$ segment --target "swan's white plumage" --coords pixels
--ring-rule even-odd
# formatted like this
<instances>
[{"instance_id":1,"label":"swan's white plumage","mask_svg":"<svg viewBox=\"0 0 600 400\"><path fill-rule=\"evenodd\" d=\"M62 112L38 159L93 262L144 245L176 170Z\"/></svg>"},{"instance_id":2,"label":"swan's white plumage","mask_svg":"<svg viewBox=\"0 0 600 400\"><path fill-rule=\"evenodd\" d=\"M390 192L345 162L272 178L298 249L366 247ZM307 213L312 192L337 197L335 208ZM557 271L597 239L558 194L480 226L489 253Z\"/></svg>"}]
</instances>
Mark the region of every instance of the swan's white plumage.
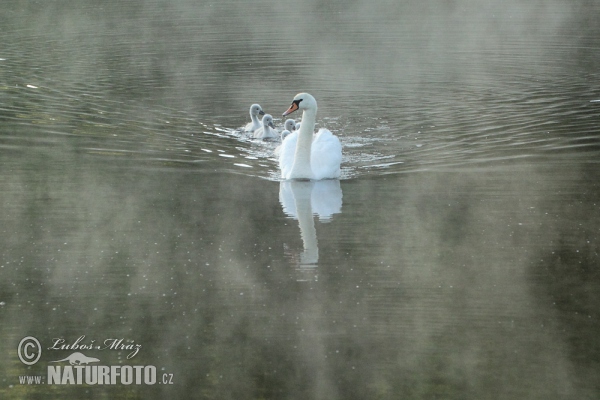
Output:
<instances>
[{"instance_id":1,"label":"swan's white plumage","mask_svg":"<svg viewBox=\"0 0 600 400\"><path fill-rule=\"evenodd\" d=\"M321 128L313 137L311 148L311 169L314 175L310 179L318 180L323 179L338 178L340 175L340 166L342 158L341 144L338 138L325 128ZM290 176L297 144L299 131L294 131L285 137L280 147L278 148L279 162L283 179L297 179Z\"/></svg>"},{"instance_id":2,"label":"swan's white plumage","mask_svg":"<svg viewBox=\"0 0 600 400\"><path fill-rule=\"evenodd\" d=\"M253 132L259 128L263 126L261 122L258 118L259 115L263 115L265 114L260 105L258 104L252 104L249 110L249 113L251 118L251 122L246 125L244 129L247 132Z\"/></svg>"},{"instance_id":3,"label":"swan's white plumage","mask_svg":"<svg viewBox=\"0 0 600 400\"><path fill-rule=\"evenodd\" d=\"M302 124L299 131L294 131L283 140L279 153L279 163L283 179L310 179L314 180L338 178L340 174L340 166L342 158L342 147L338 138L325 128L321 128L316 135L313 135L317 109L316 100L310 94L302 93L295 96L292 105L285 115L297 109L303 110Z\"/></svg>"},{"instance_id":4,"label":"swan's white plumage","mask_svg":"<svg viewBox=\"0 0 600 400\"><path fill-rule=\"evenodd\" d=\"M276 137L278 133L274 128L274 124L272 116L269 114L264 114L262 121L262 126L255 130L253 134L254 138L259 138L263 139L272 138Z\"/></svg>"},{"instance_id":5,"label":"swan's white plumage","mask_svg":"<svg viewBox=\"0 0 600 400\"><path fill-rule=\"evenodd\" d=\"M274 151L275 156L279 157L279 156L281 152L282 145L284 141L288 136L292 134L293 133L286 129L282 131L280 135L282 143L277 146Z\"/></svg>"}]
</instances>

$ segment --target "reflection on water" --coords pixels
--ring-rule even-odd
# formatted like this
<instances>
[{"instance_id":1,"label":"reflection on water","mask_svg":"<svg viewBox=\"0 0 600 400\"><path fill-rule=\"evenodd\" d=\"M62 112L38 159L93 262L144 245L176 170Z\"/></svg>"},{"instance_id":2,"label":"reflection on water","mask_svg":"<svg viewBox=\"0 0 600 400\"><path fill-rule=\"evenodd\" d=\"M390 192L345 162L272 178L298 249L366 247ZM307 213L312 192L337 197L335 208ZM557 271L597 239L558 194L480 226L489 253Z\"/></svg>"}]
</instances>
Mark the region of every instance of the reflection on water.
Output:
<instances>
[{"instance_id":1,"label":"reflection on water","mask_svg":"<svg viewBox=\"0 0 600 400\"><path fill-rule=\"evenodd\" d=\"M170 398L485 399L490 398L597 399L600 393L598 237L600 224L598 42L597 6L587 2L555 0L527 5L514 1L483 5L463 0L442 5L424 2L260 2L249 8L228 0L215 3L182 0L159 2L6 2L1 19L4 39L0 57L0 329L0 398ZM18 361L16 345L29 334L48 344L54 338L123 338L142 345L134 365L155 365L159 371L173 375L174 385L136 386L20 385L17 376L44 374L49 361L66 358L68 351L44 351L38 364L28 367ZM278 120L295 92L312 92L320 103L317 127L326 127L341 138L344 150L341 181L281 182L273 153L279 142L255 140L235 131L248 121L248 105L257 102ZM110 364L126 364L125 353L85 353Z\"/></svg>"},{"instance_id":2,"label":"reflection on water","mask_svg":"<svg viewBox=\"0 0 600 400\"><path fill-rule=\"evenodd\" d=\"M317 215L321 221L330 221L334 214L341 213L342 199L342 192L339 180L322 180L320 181L284 181L280 182L279 200L282 206L284 213L298 221L304 248L299 261L300 266L307 265L317 265L319 258L318 240L313 216Z\"/></svg>"},{"instance_id":3,"label":"reflection on water","mask_svg":"<svg viewBox=\"0 0 600 400\"><path fill-rule=\"evenodd\" d=\"M126 337L144 345L137 360L174 374L177 384L171 388L132 388L140 397L191 396L222 398L276 397L283 391L298 397L358 398L393 397L400 392L423 398L434 396L484 398L490 391L522 396L533 392L550 399L594 392L597 322L594 295L598 289L593 266L598 264L597 236L600 219L597 204L598 184L585 195L577 190L593 170L561 172L559 166L546 171L525 164L508 171L404 174L341 182L340 191L332 181L334 197L344 190L344 211L325 224L313 220L310 199L317 192L310 182L287 185L199 168L138 168L123 160L108 168L91 155L75 155L69 150L31 158L27 169L17 155L5 158L3 166L20 172L3 177L2 216L5 243L1 273L3 335L15 346L27 333L38 337ZM311 242L298 234L298 222L284 214L277 195L289 189L298 210L308 210L309 230L319 239L318 281L289 260L288 249L307 249ZM96 390L124 398L123 388L65 388L57 388L56 397L83 396L85 390ZM4 377L29 373L13 356L2 363ZM24 388L17 385L4 393L21 399ZM46 351L41 363L62 358ZM546 175L556 178L549 186Z\"/></svg>"}]
</instances>

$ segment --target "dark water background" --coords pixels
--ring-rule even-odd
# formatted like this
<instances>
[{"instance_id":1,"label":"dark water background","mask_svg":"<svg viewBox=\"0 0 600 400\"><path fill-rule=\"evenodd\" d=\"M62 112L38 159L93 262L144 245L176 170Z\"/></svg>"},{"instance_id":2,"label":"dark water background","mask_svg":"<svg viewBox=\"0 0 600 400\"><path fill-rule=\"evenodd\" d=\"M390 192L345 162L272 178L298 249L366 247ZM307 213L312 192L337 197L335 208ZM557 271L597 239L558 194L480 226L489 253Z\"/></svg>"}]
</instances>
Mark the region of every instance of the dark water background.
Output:
<instances>
[{"instance_id":1,"label":"dark water background","mask_svg":"<svg viewBox=\"0 0 600 400\"><path fill-rule=\"evenodd\" d=\"M8 1L0 13L0 332L0 398L399 399L591 399L600 398L600 183L600 5L591 1L404 1L207 2L199 1ZM280 183L272 144L250 140L233 130L249 121L248 106L256 101L277 119L300 90L312 93L319 102L318 123L338 134L344 147L342 179L331 186ZM65 358L71 351L47 350L55 337L72 342L82 335L89 339L123 338L143 345L137 357L126 361L126 352L83 352L107 365L152 365L173 376L174 385L20 385L19 375L46 375L47 362ZM44 346L40 362L28 368L16 357L19 340L31 334Z\"/></svg>"}]
</instances>

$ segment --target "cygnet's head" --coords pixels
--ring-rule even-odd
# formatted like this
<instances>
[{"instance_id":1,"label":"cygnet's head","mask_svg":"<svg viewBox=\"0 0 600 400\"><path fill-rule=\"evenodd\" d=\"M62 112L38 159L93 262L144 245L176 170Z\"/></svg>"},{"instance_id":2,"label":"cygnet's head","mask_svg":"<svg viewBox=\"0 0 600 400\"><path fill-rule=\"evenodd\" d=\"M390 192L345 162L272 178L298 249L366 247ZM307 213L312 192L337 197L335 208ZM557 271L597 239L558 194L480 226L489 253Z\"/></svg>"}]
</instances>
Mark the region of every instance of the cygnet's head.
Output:
<instances>
[{"instance_id":1,"label":"cygnet's head","mask_svg":"<svg viewBox=\"0 0 600 400\"><path fill-rule=\"evenodd\" d=\"M264 115L265 113L259 104L252 104L250 108L250 115L256 116L259 115Z\"/></svg>"},{"instance_id":2,"label":"cygnet's head","mask_svg":"<svg viewBox=\"0 0 600 400\"><path fill-rule=\"evenodd\" d=\"M281 132L281 140L283 141L287 136L291 134L291 132L290 131L286 129Z\"/></svg>"},{"instance_id":3,"label":"cygnet's head","mask_svg":"<svg viewBox=\"0 0 600 400\"><path fill-rule=\"evenodd\" d=\"M296 124L294 120L292 119L288 119L285 121L284 128L285 130L290 131L290 132L295 130Z\"/></svg>"},{"instance_id":4,"label":"cygnet's head","mask_svg":"<svg viewBox=\"0 0 600 400\"><path fill-rule=\"evenodd\" d=\"M273 120L273 117L269 114L265 114L262 119L263 126L269 126L269 127L274 129L275 128Z\"/></svg>"},{"instance_id":5,"label":"cygnet's head","mask_svg":"<svg viewBox=\"0 0 600 400\"><path fill-rule=\"evenodd\" d=\"M290 107L283 113L283 117L299 109L304 110L308 109L312 109L316 111L317 107L317 103L314 97L307 93L298 93L294 98Z\"/></svg>"}]
</instances>

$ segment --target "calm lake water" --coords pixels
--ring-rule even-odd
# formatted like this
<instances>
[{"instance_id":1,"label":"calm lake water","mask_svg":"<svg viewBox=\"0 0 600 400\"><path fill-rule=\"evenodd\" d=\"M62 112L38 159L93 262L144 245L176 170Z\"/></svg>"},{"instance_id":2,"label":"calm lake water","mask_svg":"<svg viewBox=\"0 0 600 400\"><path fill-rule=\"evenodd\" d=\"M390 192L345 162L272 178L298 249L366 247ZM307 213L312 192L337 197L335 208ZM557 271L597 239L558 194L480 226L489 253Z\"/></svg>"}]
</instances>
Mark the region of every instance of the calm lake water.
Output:
<instances>
[{"instance_id":1,"label":"calm lake water","mask_svg":"<svg viewBox=\"0 0 600 400\"><path fill-rule=\"evenodd\" d=\"M292 1L243 3L236 1L7 1L0 15L0 335L0 398L7 399L596 399L600 398L600 5L588 1L500 2L470 1ZM256 102L275 117L277 126L296 92L311 92L320 104L316 123L340 136L344 155L341 180L314 182L282 182L273 152L278 143L253 140L235 130L249 122L248 107ZM156 382L126 384L128 372L111 373L117 384L85 385L85 372L106 365L155 367ZM64 360L76 351L93 358L86 369ZM22 343L28 335L38 339L42 352ZM83 384L65 371L84 374ZM41 384L21 380L41 376Z\"/></svg>"}]
</instances>

